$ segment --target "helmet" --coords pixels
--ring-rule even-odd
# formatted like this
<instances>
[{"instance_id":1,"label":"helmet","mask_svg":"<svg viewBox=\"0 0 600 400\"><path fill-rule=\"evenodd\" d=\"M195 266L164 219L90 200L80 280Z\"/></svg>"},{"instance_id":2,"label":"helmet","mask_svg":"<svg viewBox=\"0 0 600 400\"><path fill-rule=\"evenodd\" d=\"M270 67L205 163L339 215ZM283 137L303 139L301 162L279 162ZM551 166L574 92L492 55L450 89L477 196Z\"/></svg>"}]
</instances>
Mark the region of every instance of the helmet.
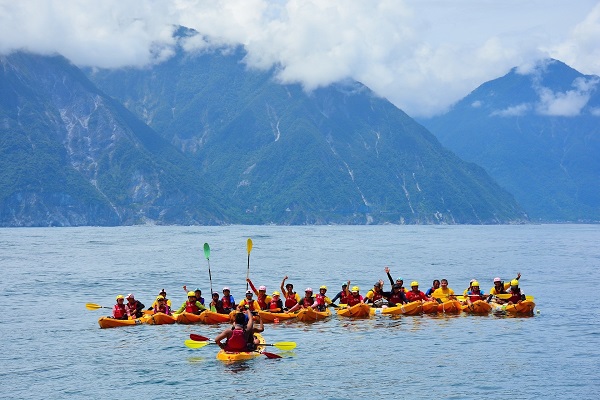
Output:
<instances>
[{"instance_id":1,"label":"helmet","mask_svg":"<svg viewBox=\"0 0 600 400\"><path fill-rule=\"evenodd\" d=\"M134 295L131 293L127 295L126 298L129 299L134 299Z\"/></svg>"},{"instance_id":2,"label":"helmet","mask_svg":"<svg viewBox=\"0 0 600 400\"><path fill-rule=\"evenodd\" d=\"M218 298L219 294L218 292L213 292L212 295L214 298L215 294Z\"/></svg>"},{"instance_id":3,"label":"helmet","mask_svg":"<svg viewBox=\"0 0 600 400\"><path fill-rule=\"evenodd\" d=\"M259 287L259 291L266 291L266 286L262 285L264 286L261 286Z\"/></svg>"},{"instance_id":4,"label":"helmet","mask_svg":"<svg viewBox=\"0 0 600 400\"><path fill-rule=\"evenodd\" d=\"M116 300L120 299L124 299L124 296L122 295L117 295L116 298Z\"/></svg>"},{"instance_id":5,"label":"helmet","mask_svg":"<svg viewBox=\"0 0 600 400\"><path fill-rule=\"evenodd\" d=\"M411 287L418 286L419 286L418 281L412 281L411 283Z\"/></svg>"},{"instance_id":6,"label":"helmet","mask_svg":"<svg viewBox=\"0 0 600 400\"><path fill-rule=\"evenodd\" d=\"M478 281L475 279L471 279L470 282L471 285L472 283Z\"/></svg>"},{"instance_id":7,"label":"helmet","mask_svg":"<svg viewBox=\"0 0 600 400\"><path fill-rule=\"evenodd\" d=\"M381 286L380 282L377 282L372 286L376 287L380 287Z\"/></svg>"},{"instance_id":8,"label":"helmet","mask_svg":"<svg viewBox=\"0 0 600 400\"><path fill-rule=\"evenodd\" d=\"M159 294L165 293L166 295L166 292L164 288L160 290L162 291L159 292Z\"/></svg>"},{"instance_id":9,"label":"helmet","mask_svg":"<svg viewBox=\"0 0 600 400\"><path fill-rule=\"evenodd\" d=\"M495 283L497 282L501 282L501 278L499 277L495 277L497 278L494 278L493 282Z\"/></svg>"},{"instance_id":10,"label":"helmet","mask_svg":"<svg viewBox=\"0 0 600 400\"><path fill-rule=\"evenodd\" d=\"M402 281L403 283L403 278L401 277L399 277L395 280L398 281Z\"/></svg>"},{"instance_id":11,"label":"helmet","mask_svg":"<svg viewBox=\"0 0 600 400\"><path fill-rule=\"evenodd\" d=\"M163 300L165 299L164 296L160 295L156 297L156 301Z\"/></svg>"},{"instance_id":12,"label":"helmet","mask_svg":"<svg viewBox=\"0 0 600 400\"><path fill-rule=\"evenodd\" d=\"M313 289L311 287L307 287L305 290L305 292L313 292Z\"/></svg>"},{"instance_id":13,"label":"helmet","mask_svg":"<svg viewBox=\"0 0 600 400\"><path fill-rule=\"evenodd\" d=\"M342 287L347 287L348 286L346 282L345 281L342 285Z\"/></svg>"},{"instance_id":14,"label":"helmet","mask_svg":"<svg viewBox=\"0 0 600 400\"><path fill-rule=\"evenodd\" d=\"M279 296L280 294L280 292L279 291L275 291L271 294L274 296Z\"/></svg>"},{"instance_id":15,"label":"helmet","mask_svg":"<svg viewBox=\"0 0 600 400\"><path fill-rule=\"evenodd\" d=\"M321 285L319 289L323 289L327 290L327 286L323 285L322 286Z\"/></svg>"},{"instance_id":16,"label":"helmet","mask_svg":"<svg viewBox=\"0 0 600 400\"><path fill-rule=\"evenodd\" d=\"M393 287L393 289L400 289L401 287L402 286L398 284L394 284Z\"/></svg>"},{"instance_id":17,"label":"helmet","mask_svg":"<svg viewBox=\"0 0 600 400\"><path fill-rule=\"evenodd\" d=\"M515 280L511 280L510 284L512 285L510 286L518 286L519 282L518 280L514 279Z\"/></svg>"},{"instance_id":18,"label":"helmet","mask_svg":"<svg viewBox=\"0 0 600 400\"><path fill-rule=\"evenodd\" d=\"M471 286L474 287L479 287L479 282L475 280L474 279L471 283Z\"/></svg>"},{"instance_id":19,"label":"helmet","mask_svg":"<svg viewBox=\"0 0 600 400\"><path fill-rule=\"evenodd\" d=\"M230 291L230 288L229 287L225 287L224 286L223 291L227 291L225 290Z\"/></svg>"},{"instance_id":20,"label":"helmet","mask_svg":"<svg viewBox=\"0 0 600 400\"><path fill-rule=\"evenodd\" d=\"M200 292L201 293L202 292L201 289L197 288L193 291L196 292Z\"/></svg>"},{"instance_id":21,"label":"helmet","mask_svg":"<svg viewBox=\"0 0 600 400\"><path fill-rule=\"evenodd\" d=\"M359 292L359 290L360 290L358 286L353 286L352 288L352 292Z\"/></svg>"},{"instance_id":22,"label":"helmet","mask_svg":"<svg viewBox=\"0 0 600 400\"><path fill-rule=\"evenodd\" d=\"M195 292L191 291L187 293L187 296L190 297L195 297Z\"/></svg>"},{"instance_id":23,"label":"helmet","mask_svg":"<svg viewBox=\"0 0 600 400\"><path fill-rule=\"evenodd\" d=\"M246 292L246 296L248 294L252 294L254 293L250 290L247 290Z\"/></svg>"}]
</instances>

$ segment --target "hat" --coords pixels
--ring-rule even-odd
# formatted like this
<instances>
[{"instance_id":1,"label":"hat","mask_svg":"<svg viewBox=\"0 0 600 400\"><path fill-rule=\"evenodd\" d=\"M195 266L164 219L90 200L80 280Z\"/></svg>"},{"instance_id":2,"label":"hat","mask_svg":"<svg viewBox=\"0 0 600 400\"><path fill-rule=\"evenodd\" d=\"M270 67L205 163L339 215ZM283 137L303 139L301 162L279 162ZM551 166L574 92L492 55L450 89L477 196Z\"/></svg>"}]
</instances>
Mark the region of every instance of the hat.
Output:
<instances>
[{"instance_id":1,"label":"hat","mask_svg":"<svg viewBox=\"0 0 600 400\"><path fill-rule=\"evenodd\" d=\"M116 298L116 300L120 299L124 299L123 295L117 295Z\"/></svg>"},{"instance_id":2,"label":"hat","mask_svg":"<svg viewBox=\"0 0 600 400\"><path fill-rule=\"evenodd\" d=\"M380 287L381 286L380 282L377 282L372 286L376 287Z\"/></svg>"},{"instance_id":3,"label":"hat","mask_svg":"<svg viewBox=\"0 0 600 400\"><path fill-rule=\"evenodd\" d=\"M345 281L342 285L342 287L347 286L348 286L346 282Z\"/></svg>"},{"instance_id":4,"label":"hat","mask_svg":"<svg viewBox=\"0 0 600 400\"><path fill-rule=\"evenodd\" d=\"M418 286L419 286L418 281L412 281L411 283L411 287Z\"/></svg>"},{"instance_id":5,"label":"hat","mask_svg":"<svg viewBox=\"0 0 600 400\"><path fill-rule=\"evenodd\" d=\"M162 300L166 299L162 296L160 295L156 297L156 301Z\"/></svg>"},{"instance_id":6,"label":"hat","mask_svg":"<svg viewBox=\"0 0 600 400\"><path fill-rule=\"evenodd\" d=\"M134 299L134 295L131 293L127 295L126 298L128 299L132 298L130 299Z\"/></svg>"},{"instance_id":7,"label":"hat","mask_svg":"<svg viewBox=\"0 0 600 400\"><path fill-rule=\"evenodd\" d=\"M501 278L499 277L495 277L497 278L494 278L493 282L495 283L496 282L501 282Z\"/></svg>"},{"instance_id":8,"label":"hat","mask_svg":"<svg viewBox=\"0 0 600 400\"><path fill-rule=\"evenodd\" d=\"M393 289L400 289L401 287L402 286L398 284L394 284L393 287Z\"/></svg>"},{"instance_id":9,"label":"hat","mask_svg":"<svg viewBox=\"0 0 600 400\"><path fill-rule=\"evenodd\" d=\"M305 292L313 292L313 289L311 287L307 287L305 290Z\"/></svg>"},{"instance_id":10,"label":"hat","mask_svg":"<svg viewBox=\"0 0 600 400\"><path fill-rule=\"evenodd\" d=\"M280 294L280 292L276 291L275 291L271 294L274 296L279 296Z\"/></svg>"},{"instance_id":11,"label":"hat","mask_svg":"<svg viewBox=\"0 0 600 400\"><path fill-rule=\"evenodd\" d=\"M471 279L470 281L471 285L472 283L478 281L475 279Z\"/></svg>"},{"instance_id":12,"label":"hat","mask_svg":"<svg viewBox=\"0 0 600 400\"><path fill-rule=\"evenodd\" d=\"M320 286L319 290L320 289L322 289L327 290L327 286L324 285Z\"/></svg>"},{"instance_id":13,"label":"hat","mask_svg":"<svg viewBox=\"0 0 600 400\"><path fill-rule=\"evenodd\" d=\"M190 297L195 297L195 292L191 291L187 293L187 296Z\"/></svg>"},{"instance_id":14,"label":"hat","mask_svg":"<svg viewBox=\"0 0 600 400\"><path fill-rule=\"evenodd\" d=\"M224 286L223 291L227 291L225 290L230 291L230 288L229 287L225 287Z\"/></svg>"},{"instance_id":15,"label":"hat","mask_svg":"<svg viewBox=\"0 0 600 400\"><path fill-rule=\"evenodd\" d=\"M259 291L263 290L266 291L266 286L262 285L264 286L260 286L259 289Z\"/></svg>"},{"instance_id":16,"label":"hat","mask_svg":"<svg viewBox=\"0 0 600 400\"><path fill-rule=\"evenodd\" d=\"M166 295L166 292L164 288L160 290L162 291L159 292L159 294L165 293Z\"/></svg>"},{"instance_id":17,"label":"hat","mask_svg":"<svg viewBox=\"0 0 600 400\"><path fill-rule=\"evenodd\" d=\"M250 290L247 290L246 292L246 296L248 294L252 294L254 293Z\"/></svg>"},{"instance_id":18,"label":"hat","mask_svg":"<svg viewBox=\"0 0 600 400\"><path fill-rule=\"evenodd\" d=\"M201 289L197 288L193 291L196 292L202 292Z\"/></svg>"},{"instance_id":19,"label":"hat","mask_svg":"<svg viewBox=\"0 0 600 400\"><path fill-rule=\"evenodd\" d=\"M212 296L215 296L215 294L218 298L219 294L218 292L214 292L213 291Z\"/></svg>"},{"instance_id":20,"label":"hat","mask_svg":"<svg viewBox=\"0 0 600 400\"><path fill-rule=\"evenodd\" d=\"M479 282L475 280L474 279L471 283L471 286L475 287L479 287Z\"/></svg>"},{"instance_id":21,"label":"hat","mask_svg":"<svg viewBox=\"0 0 600 400\"><path fill-rule=\"evenodd\" d=\"M510 284L512 285L510 286L518 286L519 282L518 280L514 279L515 280L511 280Z\"/></svg>"},{"instance_id":22,"label":"hat","mask_svg":"<svg viewBox=\"0 0 600 400\"><path fill-rule=\"evenodd\" d=\"M360 290L358 286L353 286L352 288L352 292L359 292L359 290Z\"/></svg>"}]
</instances>

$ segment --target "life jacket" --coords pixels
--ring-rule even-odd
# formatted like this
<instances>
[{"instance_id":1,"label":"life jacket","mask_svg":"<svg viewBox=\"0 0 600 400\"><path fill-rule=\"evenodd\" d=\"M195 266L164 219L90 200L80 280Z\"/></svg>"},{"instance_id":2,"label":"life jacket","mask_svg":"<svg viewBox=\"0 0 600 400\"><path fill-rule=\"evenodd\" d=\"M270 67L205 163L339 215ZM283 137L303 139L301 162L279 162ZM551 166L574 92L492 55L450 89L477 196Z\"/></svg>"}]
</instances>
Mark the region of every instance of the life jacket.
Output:
<instances>
[{"instance_id":1,"label":"life jacket","mask_svg":"<svg viewBox=\"0 0 600 400\"><path fill-rule=\"evenodd\" d=\"M340 297L340 304L348 304L348 300L349 296L343 291L342 290Z\"/></svg>"},{"instance_id":2,"label":"life jacket","mask_svg":"<svg viewBox=\"0 0 600 400\"><path fill-rule=\"evenodd\" d=\"M349 306L353 306L360 303L363 298L360 294L358 297L357 297L351 294L347 299L347 305Z\"/></svg>"},{"instance_id":3,"label":"life jacket","mask_svg":"<svg viewBox=\"0 0 600 400\"><path fill-rule=\"evenodd\" d=\"M133 302L135 303L129 303L125 304L127 311L131 317L137 317L137 301Z\"/></svg>"},{"instance_id":4,"label":"life jacket","mask_svg":"<svg viewBox=\"0 0 600 400\"><path fill-rule=\"evenodd\" d=\"M296 292L294 292L290 294L288 293L286 293L285 302L285 307L287 308L291 308L297 304L296 296Z\"/></svg>"},{"instance_id":5,"label":"life jacket","mask_svg":"<svg viewBox=\"0 0 600 400\"><path fill-rule=\"evenodd\" d=\"M388 301L391 303L398 304L402 304L405 298L404 293L401 291L396 292L398 293L392 292L393 293L389 296Z\"/></svg>"},{"instance_id":6,"label":"life jacket","mask_svg":"<svg viewBox=\"0 0 600 400\"><path fill-rule=\"evenodd\" d=\"M127 312L126 307L123 303L123 305L116 304L113 308L113 317L116 319L123 319L127 316Z\"/></svg>"},{"instance_id":7,"label":"life jacket","mask_svg":"<svg viewBox=\"0 0 600 400\"><path fill-rule=\"evenodd\" d=\"M416 293L415 292L411 290L411 291L405 294L407 298L407 300L411 302L413 301L422 300L426 300L426 297L424 293L420 291Z\"/></svg>"},{"instance_id":8,"label":"life jacket","mask_svg":"<svg viewBox=\"0 0 600 400\"><path fill-rule=\"evenodd\" d=\"M196 302L191 303L188 301L186 301L186 304L185 311L190 313L197 314L199 311L199 307L195 304Z\"/></svg>"},{"instance_id":9,"label":"life jacket","mask_svg":"<svg viewBox=\"0 0 600 400\"><path fill-rule=\"evenodd\" d=\"M222 300L221 298L222 304L224 309L229 309L233 308L234 303L233 305L232 296L230 295L228 296L223 296Z\"/></svg>"},{"instance_id":10,"label":"life jacket","mask_svg":"<svg viewBox=\"0 0 600 400\"><path fill-rule=\"evenodd\" d=\"M236 329L232 329L232 334L227 340L225 347L225 351L234 352L247 351L247 344L246 331L243 329Z\"/></svg>"},{"instance_id":11,"label":"life jacket","mask_svg":"<svg viewBox=\"0 0 600 400\"><path fill-rule=\"evenodd\" d=\"M482 292L480 291L479 293L475 293L470 290L468 292L467 290L467 295L469 298L471 302L473 302L479 300L483 300L484 298L484 296Z\"/></svg>"},{"instance_id":12,"label":"life jacket","mask_svg":"<svg viewBox=\"0 0 600 400\"><path fill-rule=\"evenodd\" d=\"M374 302L382 298L383 298L382 292L380 291L373 291L373 299L372 297L373 302Z\"/></svg>"},{"instance_id":13,"label":"life jacket","mask_svg":"<svg viewBox=\"0 0 600 400\"><path fill-rule=\"evenodd\" d=\"M324 307L325 305L325 298L326 296L319 293L315 295L314 300L319 307Z\"/></svg>"},{"instance_id":14,"label":"life jacket","mask_svg":"<svg viewBox=\"0 0 600 400\"><path fill-rule=\"evenodd\" d=\"M245 299L240 302L240 305L248 305L249 309L252 311L259 311L260 309L260 307L257 301L255 300L251 300L253 301L249 302Z\"/></svg>"},{"instance_id":15,"label":"life jacket","mask_svg":"<svg viewBox=\"0 0 600 400\"><path fill-rule=\"evenodd\" d=\"M511 295L511 297L506 301L511 302L514 304L518 303L521 299L521 294L520 290L516 291L517 292L512 292L512 289L510 293Z\"/></svg>"},{"instance_id":16,"label":"life jacket","mask_svg":"<svg viewBox=\"0 0 600 400\"><path fill-rule=\"evenodd\" d=\"M163 308L158 307L154 307L154 314L161 312L162 313L169 315L171 315L171 311L169 306L165 304L163 307Z\"/></svg>"},{"instance_id":17,"label":"life jacket","mask_svg":"<svg viewBox=\"0 0 600 400\"><path fill-rule=\"evenodd\" d=\"M256 301L258 304L261 310L264 310L268 308L268 304L266 302L266 296L263 297L259 296L258 296Z\"/></svg>"},{"instance_id":18,"label":"life jacket","mask_svg":"<svg viewBox=\"0 0 600 400\"><path fill-rule=\"evenodd\" d=\"M301 301L301 305L304 307L309 307L313 305L314 303L314 298L312 297L308 298L308 300L305 296Z\"/></svg>"}]
</instances>

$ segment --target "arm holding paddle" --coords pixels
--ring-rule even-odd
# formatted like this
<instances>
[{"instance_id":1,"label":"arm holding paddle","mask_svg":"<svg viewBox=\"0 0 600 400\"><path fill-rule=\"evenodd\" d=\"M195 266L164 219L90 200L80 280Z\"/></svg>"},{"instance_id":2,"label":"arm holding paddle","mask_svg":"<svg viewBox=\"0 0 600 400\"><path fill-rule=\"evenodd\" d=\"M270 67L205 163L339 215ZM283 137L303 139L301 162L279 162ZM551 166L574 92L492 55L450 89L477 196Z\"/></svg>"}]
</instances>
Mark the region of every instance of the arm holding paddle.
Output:
<instances>
[{"instance_id":1,"label":"arm holding paddle","mask_svg":"<svg viewBox=\"0 0 600 400\"><path fill-rule=\"evenodd\" d=\"M250 286L250 287L254 293L254 294L258 296L259 292L258 291L255 287L250 279L251 278L247 278L246 280L247 282Z\"/></svg>"}]
</instances>

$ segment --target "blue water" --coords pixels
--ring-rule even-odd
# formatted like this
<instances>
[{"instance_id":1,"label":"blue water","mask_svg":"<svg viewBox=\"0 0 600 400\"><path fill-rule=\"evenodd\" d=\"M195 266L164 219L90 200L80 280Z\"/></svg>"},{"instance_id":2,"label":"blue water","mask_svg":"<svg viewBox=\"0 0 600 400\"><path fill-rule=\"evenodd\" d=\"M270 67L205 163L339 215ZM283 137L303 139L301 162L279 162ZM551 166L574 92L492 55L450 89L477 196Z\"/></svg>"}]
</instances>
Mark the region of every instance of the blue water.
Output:
<instances>
[{"instance_id":1,"label":"blue water","mask_svg":"<svg viewBox=\"0 0 600 400\"><path fill-rule=\"evenodd\" d=\"M275 227L269 226L0 229L0 292L5 315L0 325L2 348L0 355L0 398L56 399L71 398L321 398L325 399L398 397L476 399L495 397L521 399L556 398L597 399L600 386L600 317L593 294L600 279L600 225L528 225L524 226L365 226ZM379 278L385 279L384 266L390 266L393 277L402 276L405 281L419 280L424 290L434 278L447 278L455 291L462 291L470 279L477 278L487 292L497 274L507 280L522 272L521 285L526 294L534 295L539 313L530 318L466 317L375 317L368 320L347 320L336 317L309 325L295 322L267 326L264 336L269 342L296 341L299 345L293 353L272 349L285 357L274 361L262 357L245 363L225 364L216 360L214 345L191 351L182 344L191 332L213 337L223 328L201 325L139 326L100 330L96 320L108 310L86 311L86 301L112 307L115 295L132 292L147 306L163 287L177 306L186 299L182 286L201 287L207 298L210 291L208 264L201 251L204 241L211 245L210 270L215 291L229 285L237 301L243 296L247 267L246 238L252 237L254 244L250 260L250 276L257 285L266 285L269 291L276 290L285 274L298 290L325 284L333 296L348 278L364 292Z\"/></svg>"}]
</instances>

